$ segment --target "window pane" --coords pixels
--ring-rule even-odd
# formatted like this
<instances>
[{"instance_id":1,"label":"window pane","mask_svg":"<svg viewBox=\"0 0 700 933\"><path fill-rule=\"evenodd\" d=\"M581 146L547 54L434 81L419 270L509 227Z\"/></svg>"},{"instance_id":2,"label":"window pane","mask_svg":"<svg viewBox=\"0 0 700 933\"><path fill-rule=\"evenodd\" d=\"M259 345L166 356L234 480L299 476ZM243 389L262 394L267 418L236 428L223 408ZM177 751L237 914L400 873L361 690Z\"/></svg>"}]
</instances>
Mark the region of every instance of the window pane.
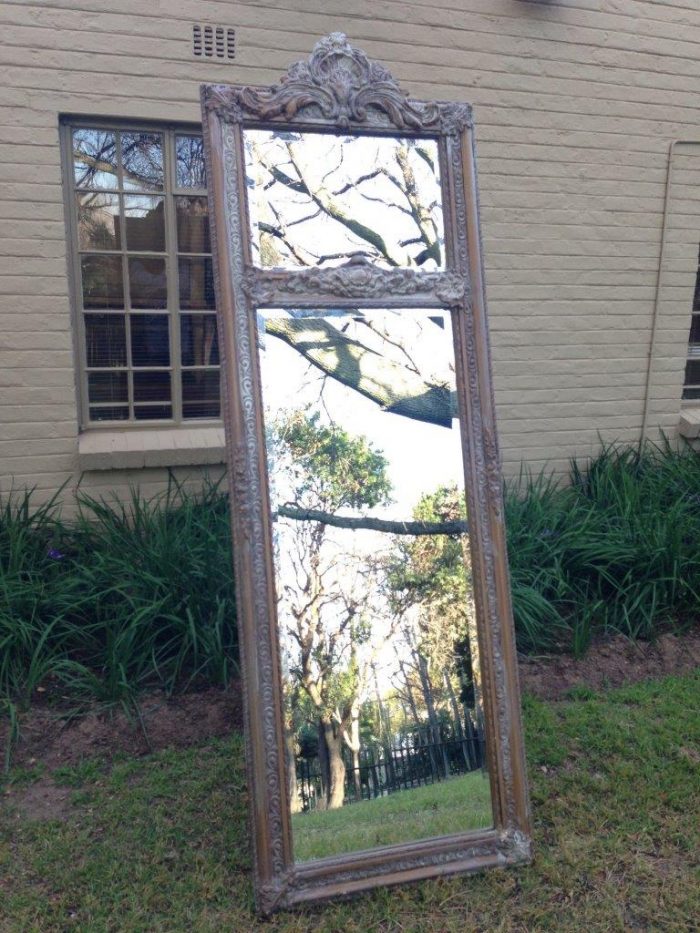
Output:
<instances>
[{"instance_id":1,"label":"window pane","mask_svg":"<svg viewBox=\"0 0 700 933\"><path fill-rule=\"evenodd\" d=\"M159 197L124 195L124 208L126 235L126 248L130 251L142 251L165 252L164 198Z\"/></svg>"},{"instance_id":2,"label":"window pane","mask_svg":"<svg viewBox=\"0 0 700 933\"><path fill-rule=\"evenodd\" d=\"M117 250L121 248L119 205L119 196L115 194L105 194L97 192L82 192L77 194L77 209L79 248L85 250Z\"/></svg>"},{"instance_id":3,"label":"window pane","mask_svg":"<svg viewBox=\"0 0 700 933\"><path fill-rule=\"evenodd\" d=\"M176 140L176 172L178 188L206 188L204 157L204 150L202 136L177 135Z\"/></svg>"},{"instance_id":4,"label":"window pane","mask_svg":"<svg viewBox=\"0 0 700 933\"><path fill-rule=\"evenodd\" d=\"M127 362L125 328L125 318L121 315L85 314L86 343L86 356L87 366L96 368L125 366Z\"/></svg>"},{"instance_id":5,"label":"window pane","mask_svg":"<svg viewBox=\"0 0 700 933\"><path fill-rule=\"evenodd\" d=\"M683 392L682 398L685 400L693 400L700 399L700 387L698 388L685 388Z\"/></svg>"},{"instance_id":6,"label":"window pane","mask_svg":"<svg viewBox=\"0 0 700 933\"><path fill-rule=\"evenodd\" d=\"M89 373L88 378L89 401L93 403L98 402L128 402L127 372L122 372L106 373Z\"/></svg>"},{"instance_id":7,"label":"window pane","mask_svg":"<svg viewBox=\"0 0 700 933\"><path fill-rule=\"evenodd\" d=\"M186 314L181 316L181 361L183 366L219 366L219 357L215 315L192 315Z\"/></svg>"},{"instance_id":8,"label":"window pane","mask_svg":"<svg viewBox=\"0 0 700 933\"><path fill-rule=\"evenodd\" d=\"M183 418L190 419L202 418L215 419L220 417L220 401L213 402L203 402L187 403L183 404Z\"/></svg>"},{"instance_id":9,"label":"window pane","mask_svg":"<svg viewBox=\"0 0 700 933\"><path fill-rule=\"evenodd\" d=\"M162 135L158 133L121 133L123 182L124 189L149 190L163 190L163 150Z\"/></svg>"},{"instance_id":10,"label":"window pane","mask_svg":"<svg viewBox=\"0 0 700 933\"><path fill-rule=\"evenodd\" d=\"M134 416L136 420L160 420L172 418L172 410L170 405L148 405L146 406L135 406L134 411Z\"/></svg>"},{"instance_id":11,"label":"window pane","mask_svg":"<svg viewBox=\"0 0 700 933\"><path fill-rule=\"evenodd\" d=\"M178 238L178 251L186 253L208 253L211 249L210 245L208 215L208 203L205 197L177 197L176 202L177 234Z\"/></svg>"},{"instance_id":12,"label":"window pane","mask_svg":"<svg viewBox=\"0 0 700 933\"><path fill-rule=\"evenodd\" d=\"M179 257L179 286L180 308L184 310L197 309L215 310L215 302L212 259L206 258L197 258Z\"/></svg>"},{"instance_id":13,"label":"window pane","mask_svg":"<svg viewBox=\"0 0 700 933\"><path fill-rule=\"evenodd\" d=\"M168 328L169 322L168 315L131 315L130 320L132 363L134 367L170 366L169 332Z\"/></svg>"},{"instance_id":14,"label":"window pane","mask_svg":"<svg viewBox=\"0 0 700 933\"><path fill-rule=\"evenodd\" d=\"M115 132L85 128L74 130L72 135L74 174L76 187L99 189L118 189L116 145Z\"/></svg>"},{"instance_id":15,"label":"window pane","mask_svg":"<svg viewBox=\"0 0 700 933\"><path fill-rule=\"evenodd\" d=\"M81 259L81 268L83 303L83 308L107 308L120 309L124 307L124 296L121 257L108 255L83 255Z\"/></svg>"},{"instance_id":16,"label":"window pane","mask_svg":"<svg viewBox=\"0 0 700 933\"><path fill-rule=\"evenodd\" d=\"M127 420L129 416L129 410L127 406L122 407L111 406L109 407L90 407L89 412L91 420L96 421Z\"/></svg>"},{"instance_id":17,"label":"window pane","mask_svg":"<svg viewBox=\"0 0 700 933\"><path fill-rule=\"evenodd\" d=\"M220 393L220 374L218 370L191 370L182 372L183 403L205 401L218 401Z\"/></svg>"},{"instance_id":18,"label":"window pane","mask_svg":"<svg viewBox=\"0 0 700 933\"><path fill-rule=\"evenodd\" d=\"M692 316L691 321L691 325L689 343L700 345L700 314Z\"/></svg>"},{"instance_id":19,"label":"window pane","mask_svg":"<svg viewBox=\"0 0 700 933\"><path fill-rule=\"evenodd\" d=\"M685 384L691 386L700 385L700 360L688 360L685 373Z\"/></svg>"},{"instance_id":20,"label":"window pane","mask_svg":"<svg viewBox=\"0 0 700 933\"><path fill-rule=\"evenodd\" d=\"M163 308L167 307L167 287L165 259L129 256L128 261L130 297L132 308L138 309Z\"/></svg>"},{"instance_id":21,"label":"window pane","mask_svg":"<svg viewBox=\"0 0 700 933\"><path fill-rule=\"evenodd\" d=\"M133 376L134 384L134 402L159 401L170 401L171 396L170 381L170 373L166 371L160 371L150 372L135 372Z\"/></svg>"}]
</instances>

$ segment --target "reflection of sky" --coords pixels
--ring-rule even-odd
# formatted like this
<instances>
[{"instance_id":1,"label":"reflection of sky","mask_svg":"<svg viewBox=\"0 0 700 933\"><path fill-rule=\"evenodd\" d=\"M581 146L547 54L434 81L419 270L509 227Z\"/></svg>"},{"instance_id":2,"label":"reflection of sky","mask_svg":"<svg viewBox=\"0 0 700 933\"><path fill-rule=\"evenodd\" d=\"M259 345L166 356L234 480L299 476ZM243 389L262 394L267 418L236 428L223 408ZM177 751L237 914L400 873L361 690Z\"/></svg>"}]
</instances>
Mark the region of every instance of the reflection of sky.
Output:
<instances>
[{"instance_id":1,"label":"reflection of sky","mask_svg":"<svg viewBox=\"0 0 700 933\"><path fill-rule=\"evenodd\" d=\"M382 410L379 405L324 374L281 340L267 335L261 353L263 391L266 419L270 423L279 413L318 404L323 420L330 418L350 433L365 436L388 460L388 473L392 486L392 506L370 510L366 513L403 520L410 519L420 496L443 485L464 485L458 421L454 421L452 428L432 425ZM449 379L453 353L449 316L445 314L444 329L429 319L436 316L436 312L415 312L406 310L391 314L388 319L393 339L419 336L421 345L406 341L412 356L421 372ZM371 346L370 333L364 328L358 332L344 331ZM334 316L327 319L339 329L345 322ZM384 317L383 312L365 312L367 316ZM265 312L266 316L285 312Z\"/></svg>"}]
</instances>

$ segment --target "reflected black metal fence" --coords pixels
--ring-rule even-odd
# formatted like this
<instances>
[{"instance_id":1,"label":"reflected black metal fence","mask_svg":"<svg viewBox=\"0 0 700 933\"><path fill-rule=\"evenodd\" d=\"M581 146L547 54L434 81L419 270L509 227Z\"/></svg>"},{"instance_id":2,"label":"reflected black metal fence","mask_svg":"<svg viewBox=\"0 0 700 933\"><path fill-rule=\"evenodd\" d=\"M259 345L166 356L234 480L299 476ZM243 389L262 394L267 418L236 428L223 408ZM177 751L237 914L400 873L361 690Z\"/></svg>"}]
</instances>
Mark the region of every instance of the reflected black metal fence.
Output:
<instances>
[{"instance_id":1,"label":"reflected black metal fence","mask_svg":"<svg viewBox=\"0 0 700 933\"><path fill-rule=\"evenodd\" d=\"M359 768L346 761L345 792L345 804L379 797L424 785L432 784L483 768L485 761L483 730L476 721L468 719L455 735L435 741L428 741L425 733L417 734L399 745L388 747L374 746L361 751ZM318 800L323 797L323 777L320 770L318 758L297 760L297 785L304 811L315 809Z\"/></svg>"}]
</instances>

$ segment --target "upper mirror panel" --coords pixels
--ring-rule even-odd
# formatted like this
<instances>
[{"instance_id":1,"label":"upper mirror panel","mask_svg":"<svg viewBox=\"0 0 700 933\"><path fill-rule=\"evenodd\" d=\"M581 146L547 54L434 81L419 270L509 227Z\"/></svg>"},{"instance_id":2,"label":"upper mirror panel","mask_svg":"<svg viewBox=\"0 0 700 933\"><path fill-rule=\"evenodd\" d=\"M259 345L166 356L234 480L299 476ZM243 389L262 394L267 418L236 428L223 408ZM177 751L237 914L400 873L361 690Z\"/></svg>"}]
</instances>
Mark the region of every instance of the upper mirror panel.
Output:
<instances>
[{"instance_id":1,"label":"upper mirror panel","mask_svg":"<svg viewBox=\"0 0 700 933\"><path fill-rule=\"evenodd\" d=\"M434 270L444 268L444 234L437 140L431 139L398 138L383 136L354 136L272 130L246 130L244 134L248 195L254 263L264 268L332 267L359 255L383 268L410 267Z\"/></svg>"}]
</instances>

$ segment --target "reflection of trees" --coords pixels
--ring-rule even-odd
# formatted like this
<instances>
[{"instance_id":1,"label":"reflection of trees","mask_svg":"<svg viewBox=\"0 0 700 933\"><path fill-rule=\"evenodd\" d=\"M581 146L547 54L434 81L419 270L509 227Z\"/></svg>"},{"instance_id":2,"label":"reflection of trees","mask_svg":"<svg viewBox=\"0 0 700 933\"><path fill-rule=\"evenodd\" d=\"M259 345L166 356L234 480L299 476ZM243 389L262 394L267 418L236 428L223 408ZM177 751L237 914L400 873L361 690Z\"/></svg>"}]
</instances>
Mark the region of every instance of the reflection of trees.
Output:
<instances>
[{"instance_id":1,"label":"reflection of trees","mask_svg":"<svg viewBox=\"0 0 700 933\"><path fill-rule=\"evenodd\" d=\"M277 266L286 264L314 266L352 255L363 255L392 267L440 265L442 257L440 210L435 147L413 139L375 140L360 137L332 138L285 132L247 135L248 154L256 180L265 192L259 224L261 260L264 266ZM321 253L306 240L319 218L324 218L343 228L350 252ZM319 175L319 159L326 171ZM373 156L370 151L373 144L377 147ZM374 164L366 164L369 156Z\"/></svg>"},{"instance_id":2,"label":"reflection of trees","mask_svg":"<svg viewBox=\"0 0 700 933\"><path fill-rule=\"evenodd\" d=\"M291 571L281 576L288 639L296 646L287 663L290 679L288 697L303 689L317 718L319 758L324 796L321 805L332 809L343 806L346 770L342 747L348 747L355 766L359 768L361 699L366 681L371 631L368 616L376 586L376 572L370 560L348 561L348 555L329 542L327 524L320 522L295 522L286 555ZM277 448L286 459L293 500L302 508L314 505L331 513L342 507L370 508L386 501L390 488L385 473L387 461L362 438L352 436L336 426L322 426L317 417L297 413L278 426Z\"/></svg>"},{"instance_id":3,"label":"reflection of trees","mask_svg":"<svg viewBox=\"0 0 700 933\"><path fill-rule=\"evenodd\" d=\"M372 152L373 140L365 138L336 138L334 143L320 142L318 136L289 133L247 134L249 169L256 197L259 258L263 267L296 266L319 266L339 260L361 258L387 266L440 267L442 259L441 209L435 147L417 140L396 139ZM269 332L288 343L308 361L334 379L366 396L387 410L412 418L449 427L456 416L456 402L452 386L427 378L411 364L410 353L402 346L403 359L393 361L386 351L393 341L389 335L382 335L379 353L363 339L350 339L330 322L303 319L275 321ZM341 252L326 250L328 237L343 231Z\"/></svg>"},{"instance_id":4,"label":"reflection of trees","mask_svg":"<svg viewBox=\"0 0 700 933\"><path fill-rule=\"evenodd\" d=\"M473 607L467 570L469 564L468 543L463 535L434 535L409 539L396 539L394 554L387 565L388 582L394 612L401 620L400 628L403 644L397 648L398 695L409 707L415 720L419 718L418 709L423 708L433 741L440 741L440 709L448 712L461 739L465 710L475 705L476 651ZM432 494L423 495L414 512L414 518L426 521L462 521L466 513L463 493L459 489L442 487Z\"/></svg>"}]
</instances>

